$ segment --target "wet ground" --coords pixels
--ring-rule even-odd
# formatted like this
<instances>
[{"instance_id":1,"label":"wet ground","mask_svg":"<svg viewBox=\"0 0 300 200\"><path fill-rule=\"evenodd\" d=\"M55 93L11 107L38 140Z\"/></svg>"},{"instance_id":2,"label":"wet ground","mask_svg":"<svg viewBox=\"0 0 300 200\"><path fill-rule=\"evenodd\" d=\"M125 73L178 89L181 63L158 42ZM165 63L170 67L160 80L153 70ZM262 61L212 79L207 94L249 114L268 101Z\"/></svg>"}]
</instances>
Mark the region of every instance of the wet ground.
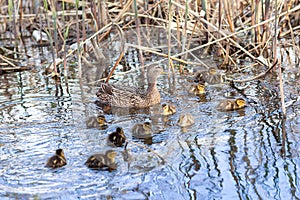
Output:
<instances>
[{"instance_id":1,"label":"wet ground","mask_svg":"<svg viewBox=\"0 0 300 200\"><path fill-rule=\"evenodd\" d=\"M130 199L300 199L300 157L300 109L299 90L300 76L299 66L285 64L284 83L287 106L287 120L282 120L277 76L270 75L259 81L254 81L236 86L243 87L243 93L225 84L207 85L205 95L199 96L188 94L187 89L189 75L184 76L177 73L173 76L166 74L159 76L158 87L162 96L162 103L171 103L177 107L177 113L168 117L161 116L161 104L144 110L113 109L111 113L105 113L95 105L97 87L89 83L99 78L95 74L100 66L83 67L81 80L77 67L69 65L67 77L62 77L61 84L55 84L55 80L43 73L45 66L38 62L33 70L0 75L0 195L1 199L46 199L105 198ZM90 155L97 152L104 152L109 149L114 149L117 153L118 169L112 172L90 170L83 164ZM135 123L150 121L154 128L154 134L150 141L143 141L132 138L131 128ZM215 108L221 99L243 97L249 102L248 106L239 111L221 112ZM118 126L123 127L129 142L127 149L129 154L124 154L124 148L109 146L106 140L108 134L114 131ZM141 86L146 81L142 71L134 71L120 75L110 82ZM58 147L64 149L68 164L62 168L53 170L45 167L46 161ZM184 129L176 125L181 113L191 113L195 119L195 124ZM100 129L95 119L99 113L105 114L109 126L104 130ZM210 65L216 65L212 59Z\"/></svg>"}]
</instances>

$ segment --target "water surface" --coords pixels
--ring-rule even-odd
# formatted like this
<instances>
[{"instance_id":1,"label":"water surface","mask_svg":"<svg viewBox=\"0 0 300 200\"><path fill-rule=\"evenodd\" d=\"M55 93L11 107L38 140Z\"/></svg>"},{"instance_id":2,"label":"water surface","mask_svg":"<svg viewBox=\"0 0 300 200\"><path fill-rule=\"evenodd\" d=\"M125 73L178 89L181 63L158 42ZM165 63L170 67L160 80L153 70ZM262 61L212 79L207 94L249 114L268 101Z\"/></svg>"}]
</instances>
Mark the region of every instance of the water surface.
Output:
<instances>
[{"instance_id":1,"label":"water surface","mask_svg":"<svg viewBox=\"0 0 300 200\"><path fill-rule=\"evenodd\" d=\"M101 131L94 118L103 111L95 105L97 87L89 83L99 78L96 73L101 66L83 67L81 79L77 67L69 66L67 77L62 77L61 84L56 84L54 80L43 73L45 67L38 62L33 70L0 75L0 190L0 199L25 199L29 198L46 199L104 198L135 199L282 199L300 199L299 178L300 170L300 133L299 68L291 68L283 73L286 77L285 86L286 102L290 103L287 109L287 119L283 120L280 104L278 82L275 76L268 76L265 80L255 81L242 85L250 103L245 109L229 112L218 112L215 107L222 98L240 98L241 94L227 84L209 85L205 96L189 95L186 88L188 77L177 74L169 77L167 73L159 77L158 86L162 96L162 103L173 103L177 108L177 113L165 118L160 114L161 105L142 110L116 109L105 115L108 122L108 128ZM117 153L118 170L111 172L90 170L83 164L92 153L103 152L113 148ZM155 131L150 145L132 138L131 128L135 123L151 121ZM124 149L108 145L106 139L108 134L115 130L117 126L123 127L128 140L128 154L125 154ZM142 72L138 70L124 75L121 74L110 82L141 86L146 81ZM68 164L62 168L53 170L44 167L46 161L58 148L64 149ZM176 125L180 113L191 113L195 118L196 123L184 130Z\"/></svg>"}]
</instances>

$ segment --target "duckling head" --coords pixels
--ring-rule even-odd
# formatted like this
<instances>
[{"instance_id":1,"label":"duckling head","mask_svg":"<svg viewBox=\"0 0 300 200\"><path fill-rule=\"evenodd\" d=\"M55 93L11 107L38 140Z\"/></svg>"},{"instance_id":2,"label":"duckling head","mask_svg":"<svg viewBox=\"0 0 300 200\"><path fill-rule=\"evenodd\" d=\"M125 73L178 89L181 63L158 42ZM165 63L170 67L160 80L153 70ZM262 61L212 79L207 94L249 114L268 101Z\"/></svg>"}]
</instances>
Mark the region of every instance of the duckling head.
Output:
<instances>
[{"instance_id":1,"label":"duckling head","mask_svg":"<svg viewBox=\"0 0 300 200\"><path fill-rule=\"evenodd\" d=\"M214 67L213 67L208 70L208 71L210 75L216 75L217 73L217 69Z\"/></svg>"},{"instance_id":2,"label":"duckling head","mask_svg":"<svg viewBox=\"0 0 300 200\"><path fill-rule=\"evenodd\" d=\"M104 115L98 115L97 118L97 122L98 122L100 126L105 126L107 122L106 123L106 119Z\"/></svg>"},{"instance_id":3,"label":"duckling head","mask_svg":"<svg viewBox=\"0 0 300 200\"><path fill-rule=\"evenodd\" d=\"M56 155L60 156L64 158L65 156L63 150L64 149L57 149L56 151Z\"/></svg>"},{"instance_id":4,"label":"duckling head","mask_svg":"<svg viewBox=\"0 0 300 200\"><path fill-rule=\"evenodd\" d=\"M115 158L117 154L116 153L116 152L112 150L110 150L106 151L106 154L105 154L108 159L109 159L110 163L114 163L115 162Z\"/></svg>"},{"instance_id":5,"label":"duckling head","mask_svg":"<svg viewBox=\"0 0 300 200\"><path fill-rule=\"evenodd\" d=\"M176 109L175 106L164 104L162 104L162 108L163 110L162 115L170 115L176 113Z\"/></svg>"},{"instance_id":6,"label":"duckling head","mask_svg":"<svg viewBox=\"0 0 300 200\"><path fill-rule=\"evenodd\" d=\"M124 131L123 128L119 127L116 128L116 133L121 134L119 135L124 135Z\"/></svg>"},{"instance_id":7,"label":"duckling head","mask_svg":"<svg viewBox=\"0 0 300 200\"><path fill-rule=\"evenodd\" d=\"M195 87L194 93L197 95L198 94L204 94L205 92L205 86L204 85L199 83L199 85L198 83Z\"/></svg>"},{"instance_id":8,"label":"duckling head","mask_svg":"<svg viewBox=\"0 0 300 200\"><path fill-rule=\"evenodd\" d=\"M143 128L145 131L146 132L151 132L152 128L152 126L150 122L144 122L143 124Z\"/></svg>"},{"instance_id":9,"label":"duckling head","mask_svg":"<svg viewBox=\"0 0 300 200\"><path fill-rule=\"evenodd\" d=\"M238 107L238 108L242 108L246 106L246 101L244 99L240 98L239 98L235 100L235 102Z\"/></svg>"}]
</instances>

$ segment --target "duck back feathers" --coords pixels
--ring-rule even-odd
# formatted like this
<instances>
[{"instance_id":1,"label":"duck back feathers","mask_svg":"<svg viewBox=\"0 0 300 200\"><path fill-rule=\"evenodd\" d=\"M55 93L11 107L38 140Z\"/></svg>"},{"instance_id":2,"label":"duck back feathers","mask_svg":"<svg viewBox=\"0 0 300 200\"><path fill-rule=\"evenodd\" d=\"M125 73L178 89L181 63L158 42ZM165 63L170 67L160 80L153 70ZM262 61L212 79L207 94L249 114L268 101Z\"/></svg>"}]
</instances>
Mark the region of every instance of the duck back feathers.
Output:
<instances>
[{"instance_id":1,"label":"duck back feathers","mask_svg":"<svg viewBox=\"0 0 300 200\"><path fill-rule=\"evenodd\" d=\"M100 101L101 102L107 104L118 107L130 107L143 108L148 107L155 104L160 103L160 94L156 86L157 77L161 74L162 70L161 66L156 66L152 67L149 67L147 73L148 87L146 91L142 91L141 89L133 87L127 87L120 85L114 85L103 83L102 82L99 89L96 94Z\"/></svg>"}]
</instances>

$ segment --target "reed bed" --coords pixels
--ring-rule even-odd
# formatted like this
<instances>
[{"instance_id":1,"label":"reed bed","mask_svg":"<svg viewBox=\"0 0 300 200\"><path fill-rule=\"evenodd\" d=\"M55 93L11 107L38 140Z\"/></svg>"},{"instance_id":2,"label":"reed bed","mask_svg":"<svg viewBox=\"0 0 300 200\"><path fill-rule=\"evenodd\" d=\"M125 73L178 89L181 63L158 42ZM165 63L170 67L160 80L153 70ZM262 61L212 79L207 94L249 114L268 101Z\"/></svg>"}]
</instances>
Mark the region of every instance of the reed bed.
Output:
<instances>
[{"instance_id":1,"label":"reed bed","mask_svg":"<svg viewBox=\"0 0 300 200\"><path fill-rule=\"evenodd\" d=\"M79 75L81 71L81 64L92 65L89 52L93 51L95 59L99 61L105 57L102 53L100 45L111 45L110 37L121 42L118 58L106 79L107 82L122 59L128 48L135 48L139 53L139 62L144 66L145 56L151 54L167 59L170 71L174 72L174 62L183 65L199 65L209 68L200 59L206 56L215 56L222 60L220 68L229 70L237 68L237 62L242 59L257 63L266 67L266 71L262 76L276 65L280 65L284 58L283 52L294 52L294 63L299 63L300 25L300 0L278 1L237 0L233 1L225 0L197 0L193 1L173 0L116 0L94 1L62 0L58 1L52 0L37 1L9 0L0 2L0 33L1 37L0 58L0 73L29 69L33 67L25 62L28 58L28 48L47 46L51 48L53 64L51 70L53 76L59 76L56 66L63 63L65 74L67 74L66 65L67 59L76 57L79 62ZM157 49L149 44L147 38L154 28L163 29L168 39L162 44L166 49ZM137 38L136 42L128 42L123 33L129 30L134 31ZM28 37L34 37L36 41L28 43Z\"/></svg>"},{"instance_id":2,"label":"reed bed","mask_svg":"<svg viewBox=\"0 0 300 200\"><path fill-rule=\"evenodd\" d=\"M299 57L300 4L298 0L290 1L246 1L240 0L230 1L226 0L212 1L199 0L193 1L171 0L167 1L151 0L89 1L68 0L56 1L49 0L39 1L0 1L1 7L0 13L1 29L1 53L2 67L17 67L16 62L27 50L24 38L31 37L34 30L47 34L48 40L38 40L36 45L50 45L53 49L53 60L67 54L71 44L77 42L79 50L87 51L85 44L94 37L99 42L106 39L111 31L115 31L114 27L119 27L124 31L131 29L136 30L137 44L131 44L131 47L138 48L141 63L143 64L143 52L149 50L149 46L142 42L141 27L156 27L163 28L168 36L166 44L168 47L167 56L157 51L149 51L158 55L167 57L171 66L174 59L185 64L189 63L187 57L197 50L201 50L201 56L212 55L222 57L224 65L234 64L237 59L247 57L255 61L260 55L272 62L276 56L274 50L278 47L286 48L290 47L294 50L297 60ZM176 52L171 50L172 45L177 47ZM5 41L9 41L9 45L6 45Z\"/></svg>"}]
</instances>

